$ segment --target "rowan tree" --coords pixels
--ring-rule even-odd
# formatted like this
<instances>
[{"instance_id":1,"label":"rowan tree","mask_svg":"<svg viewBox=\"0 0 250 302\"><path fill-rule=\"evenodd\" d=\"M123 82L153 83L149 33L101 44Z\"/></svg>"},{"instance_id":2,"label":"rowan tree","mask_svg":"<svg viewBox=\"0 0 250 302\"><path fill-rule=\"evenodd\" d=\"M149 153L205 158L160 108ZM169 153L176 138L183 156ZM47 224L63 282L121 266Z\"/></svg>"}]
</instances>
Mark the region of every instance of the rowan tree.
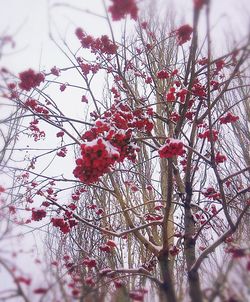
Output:
<instances>
[{"instance_id":1,"label":"rowan tree","mask_svg":"<svg viewBox=\"0 0 250 302\"><path fill-rule=\"evenodd\" d=\"M16 277L15 282L21 289L20 298L28 301L27 291L48 301L195 301L247 301L247 280L250 268L249 251L249 158L248 150L249 94L249 38L242 39L218 55L213 43L209 0L193 0L193 24L176 24L170 13L168 23L140 15L139 3L134 0L112 0L103 4L106 15L102 16L86 11L109 25L109 33L96 37L79 26L71 37L78 44L74 49L70 41L57 39L50 33L51 38L68 60L70 66L49 66L47 70L22 70L16 77L7 70L1 70L5 80L2 96L15 108L17 114L4 119L12 133L11 122L18 124L17 152L12 152L9 158L25 160L24 164L5 164L3 170L13 174L15 184L5 189L10 195L14 210L23 213L22 224L36 226L47 231L45 267L49 275L39 288L33 288L32 282ZM200 21L206 21L205 35L200 37ZM115 23L120 22L122 33L116 37ZM240 269L241 277L235 281L235 275ZM75 116L70 114L73 106L76 112Z\"/></svg>"}]
</instances>

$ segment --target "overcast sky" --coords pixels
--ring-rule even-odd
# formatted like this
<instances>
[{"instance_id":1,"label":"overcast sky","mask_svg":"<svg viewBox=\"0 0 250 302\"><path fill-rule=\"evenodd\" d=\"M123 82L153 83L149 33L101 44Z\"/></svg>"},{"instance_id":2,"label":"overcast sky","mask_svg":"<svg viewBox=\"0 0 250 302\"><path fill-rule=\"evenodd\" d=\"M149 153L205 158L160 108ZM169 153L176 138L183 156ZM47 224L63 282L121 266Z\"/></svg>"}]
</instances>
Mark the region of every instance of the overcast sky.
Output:
<instances>
[{"instance_id":1,"label":"overcast sky","mask_svg":"<svg viewBox=\"0 0 250 302\"><path fill-rule=\"evenodd\" d=\"M102 33L107 29L107 25L104 24L102 20L67 7L59 7L54 5L58 3L69 5L84 9L88 9L96 13L104 14L101 0L29 0L0 0L0 34L8 34L13 35L17 45L16 50L18 54L6 56L3 62L9 66L9 68L19 71L27 67L39 68L42 69L49 66L58 60L58 54L56 50L48 40L49 22L55 32L57 28L61 35L69 37L73 31L75 27L80 26L95 35ZM221 36L224 31L228 33L233 32L239 35L246 33L249 28L248 18L250 13L250 0L212 0L212 24L215 24L213 35ZM181 20L190 23L192 19L192 0L151 0L154 5L158 4L162 12L163 7L169 9L174 6L178 17L177 24ZM146 2L150 0L141 0L140 4L143 8Z\"/></svg>"}]
</instances>

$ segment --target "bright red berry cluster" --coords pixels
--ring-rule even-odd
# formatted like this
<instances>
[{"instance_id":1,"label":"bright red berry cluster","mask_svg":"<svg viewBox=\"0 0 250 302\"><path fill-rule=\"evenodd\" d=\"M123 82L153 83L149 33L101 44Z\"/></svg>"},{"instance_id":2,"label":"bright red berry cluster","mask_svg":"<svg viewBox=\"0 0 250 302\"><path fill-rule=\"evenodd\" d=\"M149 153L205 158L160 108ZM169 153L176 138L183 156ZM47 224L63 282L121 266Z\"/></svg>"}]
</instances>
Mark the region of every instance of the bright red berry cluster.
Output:
<instances>
[{"instance_id":1,"label":"bright red berry cluster","mask_svg":"<svg viewBox=\"0 0 250 302\"><path fill-rule=\"evenodd\" d=\"M30 98L29 98L25 101L24 106L26 108L28 108L34 111L35 113L42 114L45 116L48 116L49 112L48 109L43 106L40 106L37 101L37 100Z\"/></svg>"},{"instance_id":2,"label":"bright red berry cluster","mask_svg":"<svg viewBox=\"0 0 250 302\"><path fill-rule=\"evenodd\" d=\"M228 158L224 155L223 155L219 152L218 152L215 157L215 160L216 164L222 163L226 161L227 159Z\"/></svg>"},{"instance_id":3,"label":"bright red berry cluster","mask_svg":"<svg viewBox=\"0 0 250 302\"><path fill-rule=\"evenodd\" d=\"M84 259L82 263L88 267L88 268L92 268L96 267L97 263L95 259L87 257L87 258Z\"/></svg>"},{"instance_id":4,"label":"bright red berry cluster","mask_svg":"<svg viewBox=\"0 0 250 302\"><path fill-rule=\"evenodd\" d=\"M62 147L56 154L57 154L57 156L61 157L65 157L67 153L67 148L66 147Z\"/></svg>"},{"instance_id":5,"label":"bright red berry cluster","mask_svg":"<svg viewBox=\"0 0 250 302\"><path fill-rule=\"evenodd\" d=\"M206 88L205 86L201 84L198 80L196 80L192 88L192 94L200 100L201 100L205 99L207 95Z\"/></svg>"},{"instance_id":6,"label":"bright red berry cluster","mask_svg":"<svg viewBox=\"0 0 250 302\"><path fill-rule=\"evenodd\" d=\"M135 20L137 20L138 9L135 0L111 0L113 4L108 9L112 16L113 21L117 21L122 19L125 18L126 15L130 15L131 18Z\"/></svg>"},{"instance_id":7,"label":"bright red berry cluster","mask_svg":"<svg viewBox=\"0 0 250 302\"><path fill-rule=\"evenodd\" d=\"M146 214L144 217L145 220L148 221L158 221L163 219L163 216L162 215L152 214Z\"/></svg>"},{"instance_id":8,"label":"bright red berry cluster","mask_svg":"<svg viewBox=\"0 0 250 302\"><path fill-rule=\"evenodd\" d=\"M33 70L31 69L27 69L29 70L19 73L19 77L21 82L19 83L19 87L24 90L29 91L33 88L34 88L40 85L42 81L43 83L45 78L45 77L43 73L37 73Z\"/></svg>"},{"instance_id":9,"label":"bright red berry cluster","mask_svg":"<svg viewBox=\"0 0 250 302\"><path fill-rule=\"evenodd\" d=\"M169 77L169 73L165 70L160 70L157 74L157 78L160 79L168 79Z\"/></svg>"},{"instance_id":10,"label":"bright red berry cluster","mask_svg":"<svg viewBox=\"0 0 250 302\"><path fill-rule=\"evenodd\" d=\"M113 251L116 246L115 242L112 240L106 240L108 241L104 244L100 246L99 247L101 251L109 253L110 251L111 253L112 249Z\"/></svg>"},{"instance_id":11,"label":"bright red berry cluster","mask_svg":"<svg viewBox=\"0 0 250 302\"><path fill-rule=\"evenodd\" d=\"M43 138L45 137L45 132L40 130L38 126L39 122L37 119L34 119L34 120L30 122L29 129L32 133L32 135L34 139L34 141L38 141Z\"/></svg>"},{"instance_id":12,"label":"bright red berry cluster","mask_svg":"<svg viewBox=\"0 0 250 302\"><path fill-rule=\"evenodd\" d=\"M111 55L115 54L117 52L118 46L109 39L107 35L104 35L99 38L95 38L91 36L86 34L81 28L77 28L75 33L77 37L80 41L83 48L86 48L91 50L91 52L95 54L100 53L104 54Z\"/></svg>"},{"instance_id":13,"label":"bright red berry cluster","mask_svg":"<svg viewBox=\"0 0 250 302\"><path fill-rule=\"evenodd\" d=\"M177 37L177 41L178 45L181 45L185 43L190 40L191 40L191 35L193 31L193 29L190 25L186 24L184 25L183 25L176 30L175 33Z\"/></svg>"},{"instance_id":14,"label":"bright red berry cluster","mask_svg":"<svg viewBox=\"0 0 250 302\"><path fill-rule=\"evenodd\" d=\"M77 221L71 217L71 219L70 216L72 215L68 215L69 217L55 217L51 218L51 222L54 227L58 227L61 231L62 233L66 234L70 232L71 228L77 225Z\"/></svg>"},{"instance_id":15,"label":"bright red berry cluster","mask_svg":"<svg viewBox=\"0 0 250 302\"><path fill-rule=\"evenodd\" d=\"M213 187L209 187L205 189L202 192L203 195L208 198L211 199L215 200L220 198L220 193L216 191Z\"/></svg>"},{"instance_id":16,"label":"bright red berry cluster","mask_svg":"<svg viewBox=\"0 0 250 302\"><path fill-rule=\"evenodd\" d=\"M139 148L131 143L130 141L132 136L132 132L133 131L129 130L125 132L121 132L116 133L112 131L110 131L111 140L110 140L113 146L114 145L116 147L119 152L120 156L118 159L118 162L124 162L122 161L126 158L131 161L134 162L136 158L136 151L139 151Z\"/></svg>"},{"instance_id":17,"label":"bright red berry cluster","mask_svg":"<svg viewBox=\"0 0 250 302\"><path fill-rule=\"evenodd\" d=\"M125 158L134 162L136 158L136 154L139 150L138 146L132 142L133 131L137 131L149 133L153 130L153 123L149 120L153 113L149 108L146 110L140 109L132 110L127 104L119 103L120 104L115 103L112 107L103 114L103 116L96 121L94 126L83 134L82 139L88 142L81 145L81 157L76 162L77 166L73 172L74 176L86 184L90 184L98 181L99 177L110 171L110 167L116 162L123 162Z\"/></svg>"},{"instance_id":18,"label":"bright red berry cluster","mask_svg":"<svg viewBox=\"0 0 250 302\"><path fill-rule=\"evenodd\" d=\"M175 92L175 88L173 87L172 86L169 90L169 91L166 96L166 101L169 102L174 102L176 99Z\"/></svg>"},{"instance_id":19,"label":"bright red berry cluster","mask_svg":"<svg viewBox=\"0 0 250 302\"><path fill-rule=\"evenodd\" d=\"M166 144L159 149L158 151L160 158L171 158L174 156L176 156L183 155L184 151L183 147L183 143L179 140L171 138L169 138L166 140Z\"/></svg>"},{"instance_id":20,"label":"bright red berry cluster","mask_svg":"<svg viewBox=\"0 0 250 302\"><path fill-rule=\"evenodd\" d=\"M218 131L213 129L212 128L211 136L210 134L210 130L206 130L203 132L198 134L198 137L201 138L206 139L210 142L212 140L214 142L218 140Z\"/></svg>"},{"instance_id":21,"label":"bright red berry cluster","mask_svg":"<svg viewBox=\"0 0 250 302\"><path fill-rule=\"evenodd\" d=\"M114 164L119 157L119 152L108 142L101 138L99 138L87 143L81 145L81 154L82 158L77 159L76 162L77 165L73 172L74 176L80 179L83 183L88 184L94 183L94 182L98 181L99 177L106 173L110 171L110 167Z\"/></svg>"},{"instance_id":22,"label":"bright red berry cluster","mask_svg":"<svg viewBox=\"0 0 250 302\"><path fill-rule=\"evenodd\" d=\"M169 118L171 121L176 123L180 118L180 115L176 112L172 112L169 117Z\"/></svg>"},{"instance_id":23,"label":"bright red berry cluster","mask_svg":"<svg viewBox=\"0 0 250 302\"><path fill-rule=\"evenodd\" d=\"M180 89L182 90L178 91L176 95L181 103L185 103L185 99L188 92L187 89Z\"/></svg>"},{"instance_id":24,"label":"bright red berry cluster","mask_svg":"<svg viewBox=\"0 0 250 302\"><path fill-rule=\"evenodd\" d=\"M237 121L238 119L239 121L239 117L232 114L233 113L228 112L228 113L220 118L220 123L222 124L233 123Z\"/></svg>"},{"instance_id":25,"label":"bright red berry cluster","mask_svg":"<svg viewBox=\"0 0 250 302\"><path fill-rule=\"evenodd\" d=\"M216 66L215 75L219 75L217 74L225 67L225 63L224 60L220 59L216 61L215 64Z\"/></svg>"},{"instance_id":26,"label":"bright red berry cluster","mask_svg":"<svg viewBox=\"0 0 250 302\"><path fill-rule=\"evenodd\" d=\"M33 208L32 211L32 215L31 219L35 221L39 221L43 219L45 216L46 218L46 211L43 209L37 209Z\"/></svg>"}]
</instances>

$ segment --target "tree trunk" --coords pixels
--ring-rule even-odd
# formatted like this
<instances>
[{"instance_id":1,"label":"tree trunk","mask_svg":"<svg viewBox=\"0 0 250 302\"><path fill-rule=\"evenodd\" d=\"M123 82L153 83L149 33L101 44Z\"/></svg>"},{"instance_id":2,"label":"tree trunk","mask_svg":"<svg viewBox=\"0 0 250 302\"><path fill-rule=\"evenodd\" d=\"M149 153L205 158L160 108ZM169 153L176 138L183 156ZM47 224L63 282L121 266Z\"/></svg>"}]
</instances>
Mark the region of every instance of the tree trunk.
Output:
<instances>
[{"instance_id":1,"label":"tree trunk","mask_svg":"<svg viewBox=\"0 0 250 302\"><path fill-rule=\"evenodd\" d=\"M192 265L196 262L195 246L196 242L193 238L195 234L195 223L192 214L191 207L190 207L192 196L192 190L191 185L187 183L186 186L186 192L187 194L185 204L185 217L184 221L185 225L184 248L184 252L187 266L188 274L189 294L192 302L201 302L203 301L201 288L200 284L199 275L197 271L191 271Z\"/></svg>"},{"instance_id":2,"label":"tree trunk","mask_svg":"<svg viewBox=\"0 0 250 302\"><path fill-rule=\"evenodd\" d=\"M158 258L162 276L163 282L161 287L160 288L160 301L163 302L177 302L176 298L174 285L173 282L173 275L171 272L171 262L169 259L168 251L163 251L159 254Z\"/></svg>"}]
</instances>

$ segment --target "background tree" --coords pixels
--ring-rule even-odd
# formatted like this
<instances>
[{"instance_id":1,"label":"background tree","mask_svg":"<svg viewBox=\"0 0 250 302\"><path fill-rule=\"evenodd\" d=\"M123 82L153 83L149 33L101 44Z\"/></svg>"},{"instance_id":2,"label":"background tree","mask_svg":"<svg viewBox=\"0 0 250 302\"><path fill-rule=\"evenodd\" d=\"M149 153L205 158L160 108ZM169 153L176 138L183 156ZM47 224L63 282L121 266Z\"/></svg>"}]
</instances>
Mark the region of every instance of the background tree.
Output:
<instances>
[{"instance_id":1,"label":"background tree","mask_svg":"<svg viewBox=\"0 0 250 302\"><path fill-rule=\"evenodd\" d=\"M19 189L15 185L16 173L11 167L19 160L13 156L18 139L18 136L21 131L22 109L11 99L17 97L17 96L14 90L15 84L10 82L14 76L7 69L1 66L0 73L0 106L1 110L0 117L0 178L0 215L1 219L0 224L0 261L1 273L4 281L0 289L0 297L1 301L17 299L21 296L23 301L28 301L26 294L19 282L26 284L30 284L30 280L28 277L20 275L20 269L13 259L15 257L15 253L9 248L10 238L18 238L16 234L16 225L18 217L16 215L16 202ZM15 43L12 37L6 34L2 34L0 38L0 64L4 55L10 55L15 45ZM13 287L13 282L15 286Z\"/></svg>"}]
</instances>

